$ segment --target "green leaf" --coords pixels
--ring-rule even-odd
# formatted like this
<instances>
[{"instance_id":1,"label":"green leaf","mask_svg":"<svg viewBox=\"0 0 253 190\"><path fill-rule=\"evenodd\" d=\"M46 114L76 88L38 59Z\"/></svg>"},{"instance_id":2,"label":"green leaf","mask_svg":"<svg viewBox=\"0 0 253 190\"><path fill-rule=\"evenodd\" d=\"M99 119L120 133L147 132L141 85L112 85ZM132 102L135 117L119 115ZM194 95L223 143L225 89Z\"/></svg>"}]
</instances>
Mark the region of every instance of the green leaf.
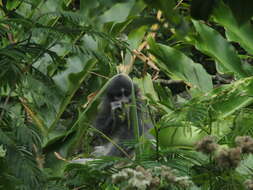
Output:
<instances>
[{"instance_id":1,"label":"green leaf","mask_svg":"<svg viewBox=\"0 0 253 190\"><path fill-rule=\"evenodd\" d=\"M184 127L176 126L169 126L171 127L160 129L159 132L159 136L158 134L160 146L161 145L167 147L171 147L171 146L179 148L188 148L192 149L196 142L197 142L207 135L204 131L196 127L192 126ZM154 131L151 132L154 134Z\"/></svg>"},{"instance_id":2,"label":"green leaf","mask_svg":"<svg viewBox=\"0 0 253 190\"><path fill-rule=\"evenodd\" d=\"M102 15L100 17L101 22L105 23L109 22L113 22L118 23L125 21L126 18L128 17L131 10L133 8L134 2L133 0L130 0L124 3L118 3L116 4L107 11Z\"/></svg>"},{"instance_id":3,"label":"green leaf","mask_svg":"<svg viewBox=\"0 0 253 190\"><path fill-rule=\"evenodd\" d=\"M138 86L141 90L142 94L147 97L152 97L153 100L158 101L159 101L156 91L155 91L151 77L149 74L146 74L143 78L137 79L139 78L134 78L134 82L138 84Z\"/></svg>"},{"instance_id":4,"label":"green leaf","mask_svg":"<svg viewBox=\"0 0 253 190\"><path fill-rule=\"evenodd\" d=\"M107 30L108 30L108 33L109 31L111 35L114 36L120 35L133 20L132 17L131 19L127 19L127 20L121 23L115 23L117 24L111 23L109 23L109 27L110 26Z\"/></svg>"},{"instance_id":5,"label":"green leaf","mask_svg":"<svg viewBox=\"0 0 253 190\"><path fill-rule=\"evenodd\" d=\"M73 58L75 59L70 60L70 64L73 66L68 68L70 69L66 71L60 75L55 78L55 81L59 84L66 93L64 98L62 101L55 119L54 120L49 130L52 131L56 126L62 114L65 110L67 106L71 101L72 98L84 80L91 69L92 69L96 62L94 59L87 60L86 62L77 57ZM77 67L79 66L80 68ZM72 70L74 69L75 71Z\"/></svg>"},{"instance_id":6,"label":"green leaf","mask_svg":"<svg viewBox=\"0 0 253 190\"><path fill-rule=\"evenodd\" d=\"M142 26L138 28L133 30L129 33L127 43L129 44L129 48L132 50L137 49L141 43L146 33L147 27L147 26L143 25L145 26ZM124 62L126 64L131 63L132 55L130 52L127 52L125 57Z\"/></svg>"},{"instance_id":7,"label":"green leaf","mask_svg":"<svg viewBox=\"0 0 253 190\"><path fill-rule=\"evenodd\" d=\"M200 64L195 63L188 57L181 52L175 49L168 46L157 43L155 43L150 37L149 42L150 47L150 51L157 59L157 63L160 68L169 76L173 79L178 80L182 80L186 82L190 86L199 88L201 91L206 92L210 91L212 88L212 82L211 77L204 69Z\"/></svg>"},{"instance_id":8,"label":"green leaf","mask_svg":"<svg viewBox=\"0 0 253 190\"><path fill-rule=\"evenodd\" d=\"M145 25L143 26L142 26L136 29L131 31L128 36L128 38L129 38L127 42L128 42L130 48L133 49L137 49L140 44L142 41L147 30L147 26Z\"/></svg>"},{"instance_id":9,"label":"green leaf","mask_svg":"<svg viewBox=\"0 0 253 190\"><path fill-rule=\"evenodd\" d=\"M6 7L8 10L12 10L16 8L19 4L20 2L18 0L15 0L11 1L7 1L7 3Z\"/></svg>"},{"instance_id":10,"label":"green leaf","mask_svg":"<svg viewBox=\"0 0 253 190\"><path fill-rule=\"evenodd\" d=\"M252 92L253 94L253 77L249 77L235 82L235 83L223 86L215 89L209 93L191 100L181 108L169 113L162 118L160 125L161 126L159 136L161 145L168 146L183 146L192 147L199 140L204 136L209 135L213 135L219 137L221 137L231 131L230 127L234 121L229 117L238 110L251 104L253 101ZM211 129L206 127L209 127L206 125L211 125ZM230 122L226 121L230 120Z\"/></svg>"},{"instance_id":11,"label":"green leaf","mask_svg":"<svg viewBox=\"0 0 253 190\"><path fill-rule=\"evenodd\" d=\"M220 2L219 4L220 5L215 8L214 13L214 20L226 28L226 35L229 40L232 41L238 42L248 53L253 54L253 37L252 39L253 29L252 25L250 22L246 22L242 25L237 23L237 22L231 11L229 7L227 7L224 3Z\"/></svg>"},{"instance_id":12,"label":"green leaf","mask_svg":"<svg viewBox=\"0 0 253 190\"><path fill-rule=\"evenodd\" d=\"M253 83L253 78L249 77L241 80L239 80L232 84L228 85L224 85L221 87L213 90L209 95L210 101L211 101L213 110L215 110L215 114L212 116L215 118L222 118L226 117L235 112L235 111L252 103Z\"/></svg>"},{"instance_id":13,"label":"green leaf","mask_svg":"<svg viewBox=\"0 0 253 190\"><path fill-rule=\"evenodd\" d=\"M253 7L253 1L251 0L243 0L239 1L233 0L226 0L224 1L228 4L232 11L238 23L238 24L242 25L246 22L250 20L253 15L253 11L252 13Z\"/></svg>"},{"instance_id":14,"label":"green leaf","mask_svg":"<svg viewBox=\"0 0 253 190\"><path fill-rule=\"evenodd\" d=\"M241 61L232 45L227 42L218 32L204 24L200 22L192 20L195 28L197 32L197 34L193 39L193 43L197 49L215 59L218 63L223 69L225 71L229 71L235 73L237 76L242 77L246 77L248 76L246 72L243 68L242 65Z\"/></svg>"}]
</instances>

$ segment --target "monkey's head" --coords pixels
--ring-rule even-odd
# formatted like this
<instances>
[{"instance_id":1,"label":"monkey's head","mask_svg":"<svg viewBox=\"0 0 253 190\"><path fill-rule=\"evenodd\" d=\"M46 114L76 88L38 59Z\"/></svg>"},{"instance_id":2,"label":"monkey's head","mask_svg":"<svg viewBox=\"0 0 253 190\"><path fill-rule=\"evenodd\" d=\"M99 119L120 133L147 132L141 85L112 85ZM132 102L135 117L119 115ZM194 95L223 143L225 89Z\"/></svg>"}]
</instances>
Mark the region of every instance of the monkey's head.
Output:
<instances>
[{"instance_id":1,"label":"monkey's head","mask_svg":"<svg viewBox=\"0 0 253 190\"><path fill-rule=\"evenodd\" d=\"M107 89L106 92L106 96L109 101L111 105L112 110L114 110L118 108L121 109L125 104L129 104L131 101L132 86L132 82L127 76L123 74L119 74L113 78L109 84ZM138 94L138 90L136 85L134 85L135 93L136 97Z\"/></svg>"}]
</instances>

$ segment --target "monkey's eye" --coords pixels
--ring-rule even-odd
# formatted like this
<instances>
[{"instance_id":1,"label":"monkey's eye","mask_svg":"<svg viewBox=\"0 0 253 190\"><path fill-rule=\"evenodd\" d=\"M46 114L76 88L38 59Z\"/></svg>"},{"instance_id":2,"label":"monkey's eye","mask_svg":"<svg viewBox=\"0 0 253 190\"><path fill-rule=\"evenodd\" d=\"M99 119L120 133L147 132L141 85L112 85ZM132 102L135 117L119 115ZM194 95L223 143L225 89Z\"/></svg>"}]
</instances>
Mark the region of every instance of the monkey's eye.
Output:
<instances>
[{"instance_id":1,"label":"monkey's eye","mask_svg":"<svg viewBox=\"0 0 253 190\"><path fill-rule=\"evenodd\" d=\"M122 96L122 92L119 92L115 94L115 97L121 97Z\"/></svg>"},{"instance_id":2,"label":"monkey's eye","mask_svg":"<svg viewBox=\"0 0 253 190\"><path fill-rule=\"evenodd\" d=\"M116 100L121 97L121 92L114 92L112 93L108 93L108 97L112 100Z\"/></svg>"}]
</instances>

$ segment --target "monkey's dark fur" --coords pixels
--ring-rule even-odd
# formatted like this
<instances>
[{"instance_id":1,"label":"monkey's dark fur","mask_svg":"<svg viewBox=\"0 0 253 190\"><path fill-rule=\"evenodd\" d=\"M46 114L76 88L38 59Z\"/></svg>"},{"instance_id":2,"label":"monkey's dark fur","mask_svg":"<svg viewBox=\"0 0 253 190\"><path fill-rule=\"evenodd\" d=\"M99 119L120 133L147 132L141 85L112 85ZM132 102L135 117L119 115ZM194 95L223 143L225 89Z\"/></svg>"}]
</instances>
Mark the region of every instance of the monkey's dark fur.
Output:
<instances>
[{"instance_id":1,"label":"monkey's dark fur","mask_svg":"<svg viewBox=\"0 0 253 190\"><path fill-rule=\"evenodd\" d=\"M131 151L122 144L126 141L134 140L134 128L132 119L130 117L130 107L132 103L131 97L132 89L132 81L128 77L123 74L119 74L113 78L106 89L104 98L102 104L101 110L99 112L95 123L95 127L111 139L121 147L128 153ZM140 97L140 92L137 86L138 85L134 85L137 109L137 113L139 130L139 135L143 134L151 127L147 124L145 124L144 115L141 110L142 103ZM110 142L108 142L102 146L96 148L95 154L99 155L120 156L124 155L121 150L120 150Z\"/></svg>"}]
</instances>

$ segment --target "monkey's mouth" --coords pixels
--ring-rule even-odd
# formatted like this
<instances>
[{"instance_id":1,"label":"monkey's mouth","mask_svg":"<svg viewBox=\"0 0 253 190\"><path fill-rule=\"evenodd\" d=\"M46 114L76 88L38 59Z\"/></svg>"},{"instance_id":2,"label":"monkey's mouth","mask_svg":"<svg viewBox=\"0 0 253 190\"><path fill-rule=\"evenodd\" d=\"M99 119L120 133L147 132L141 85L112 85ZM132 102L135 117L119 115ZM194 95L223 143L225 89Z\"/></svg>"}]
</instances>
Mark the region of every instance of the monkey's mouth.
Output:
<instances>
[{"instance_id":1,"label":"monkey's mouth","mask_svg":"<svg viewBox=\"0 0 253 190\"><path fill-rule=\"evenodd\" d=\"M125 105L129 104L129 98L125 97L122 97L121 99L111 102L111 109L114 110L118 109L122 109L126 106Z\"/></svg>"},{"instance_id":2,"label":"monkey's mouth","mask_svg":"<svg viewBox=\"0 0 253 190\"><path fill-rule=\"evenodd\" d=\"M113 101L115 102L111 102L111 107L112 111L117 110L122 110L127 108L129 106L126 106L130 103L126 102L118 101Z\"/></svg>"},{"instance_id":3,"label":"monkey's mouth","mask_svg":"<svg viewBox=\"0 0 253 190\"><path fill-rule=\"evenodd\" d=\"M122 101L113 101L115 102L111 102L111 106L112 110L120 109L124 108L123 107Z\"/></svg>"},{"instance_id":4,"label":"monkey's mouth","mask_svg":"<svg viewBox=\"0 0 253 190\"><path fill-rule=\"evenodd\" d=\"M117 113L116 112L119 114L120 112L121 114L125 112L129 112L129 103L127 102L122 102L121 100L119 101L115 101L111 102L111 109L113 113Z\"/></svg>"},{"instance_id":5,"label":"monkey's mouth","mask_svg":"<svg viewBox=\"0 0 253 190\"><path fill-rule=\"evenodd\" d=\"M118 121L124 122L128 117L129 113L129 108L128 103L123 102L120 100L121 101L117 101L111 102L111 108L113 115L114 119L119 119Z\"/></svg>"}]
</instances>

